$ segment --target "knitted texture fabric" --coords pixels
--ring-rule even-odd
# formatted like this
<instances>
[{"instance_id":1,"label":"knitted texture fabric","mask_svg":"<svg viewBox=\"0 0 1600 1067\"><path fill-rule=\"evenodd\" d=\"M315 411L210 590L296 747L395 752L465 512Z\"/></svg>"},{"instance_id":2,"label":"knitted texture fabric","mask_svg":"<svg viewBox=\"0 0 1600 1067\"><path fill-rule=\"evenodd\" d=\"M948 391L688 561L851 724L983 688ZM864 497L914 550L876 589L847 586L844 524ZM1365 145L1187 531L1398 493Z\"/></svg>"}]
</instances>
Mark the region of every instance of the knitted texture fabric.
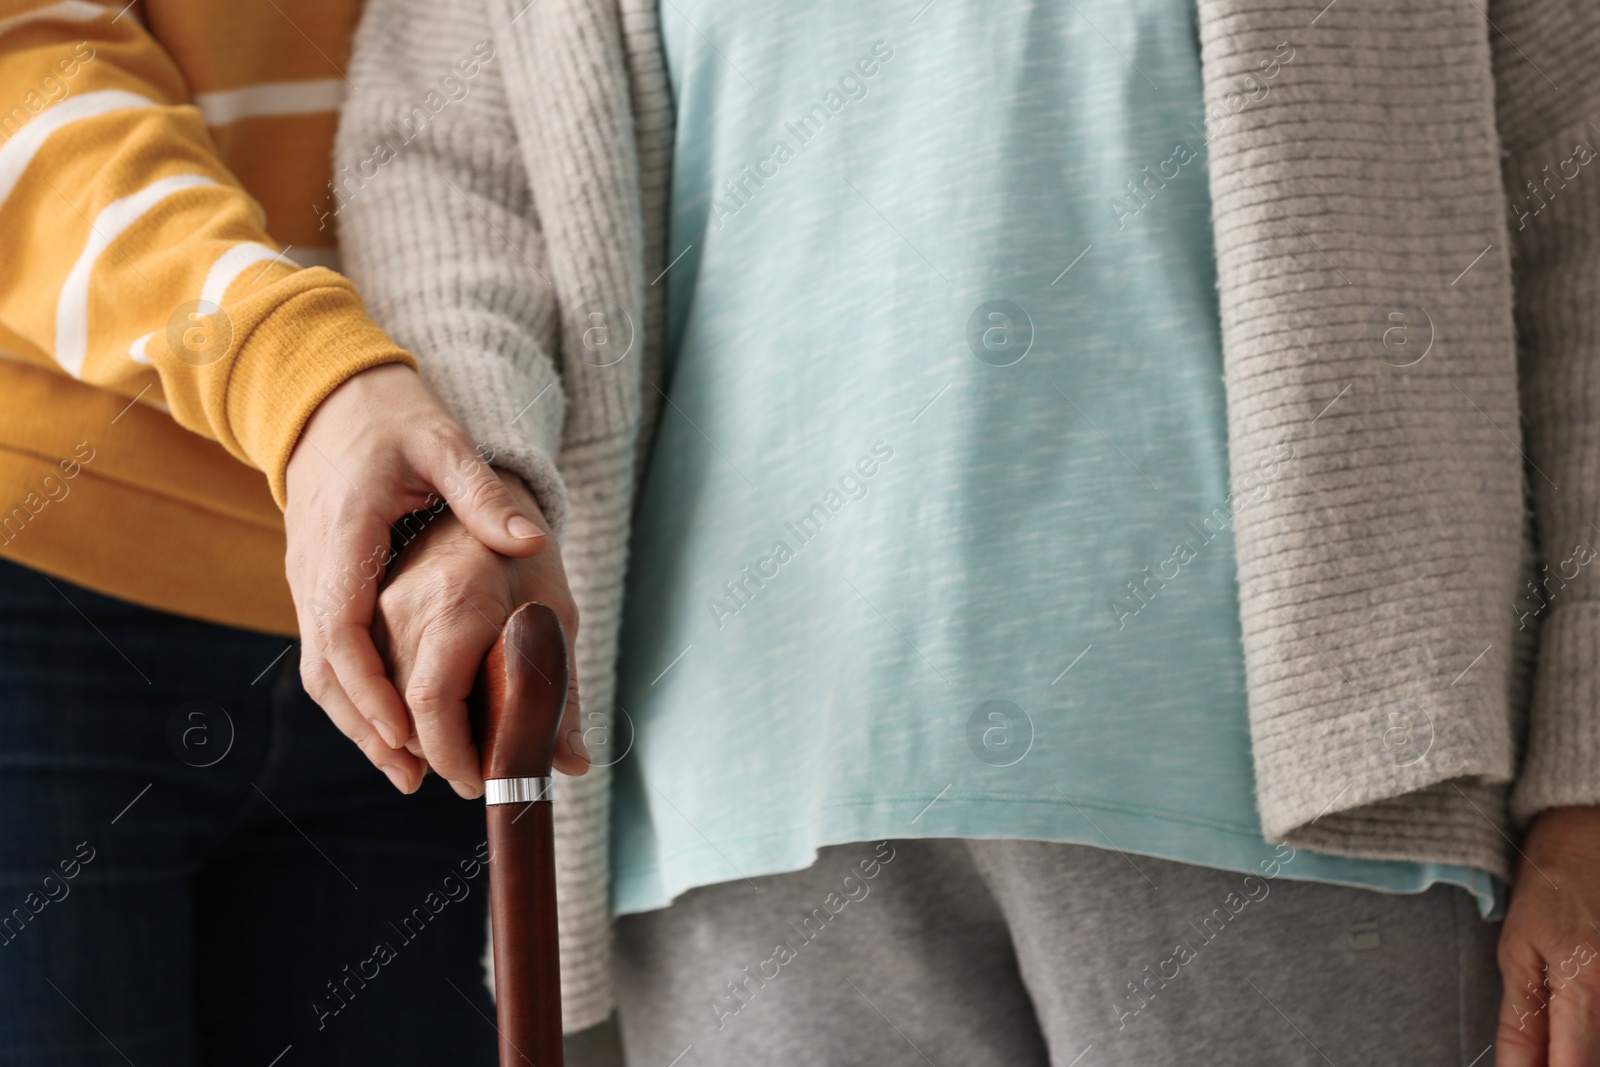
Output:
<instances>
[{"instance_id":1,"label":"knitted texture fabric","mask_svg":"<svg viewBox=\"0 0 1600 1067\"><path fill-rule=\"evenodd\" d=\"M1294 444L1297 459L1270 496L1238 514L1236 530L1241 608L1259 807L1266 836L1330 852L1469 864L1510 875L1507 833L1543 807L1596 800L1595 583L1577 576L1592 540L1600 430L1593 359L1600 182L1570 181L1542 219L1521 214L1504 186L1573 156L1593 107L1600 32L1575 6L1497 5L1491 15L1425 0L1307 10L1269 0L1209 0L1200 5L1206 103L1212 120L1210 173L1235 484L1280 440ZM1297 54L1264 100L1235 109L1258 57L1286 40ZM1542 629L1533 689L1520 651L1536 626ZM1525 494L1532 499L1539 550L1525 543ZM1530 599L1527 559L1538 560L1541 595ZM1530 698L1528 750L1518 761Z\"/></svg>"},{"instance_id":2,"label":"knitted texture fabric","mask_svg":"<svg viewBox=\"0 0 1600 1067\"><path fill-rule=\"evenodd\" d=\"M1487 9L1448 0L1199 1L1199 13L1214 223L1233 479L1238 487L1285 443L1295 451L1266 495L1232 499L1258 808L1267 838L1340 854L1474 865L1510 877L1510 835L1550 805L1600 803L1599 585L1591 574L1600 465L1600 300L1600 178L1586 115L1599 114L1600 26L1573 1L1506 0ZM560 536L582 622L576 649L586 722L609 722L629 514L655 417L673 108L651 0L371 0L357 44L335 170L353 187L340 214L347 267L380 324L409 349L468 430L533 487ZM611 1010L607 893L607 771L601 766L555 790L566 1028L595 1024ZM480 41L492 42L493 58L447 97L429 91Z\"/></svg>"}]
</instances>

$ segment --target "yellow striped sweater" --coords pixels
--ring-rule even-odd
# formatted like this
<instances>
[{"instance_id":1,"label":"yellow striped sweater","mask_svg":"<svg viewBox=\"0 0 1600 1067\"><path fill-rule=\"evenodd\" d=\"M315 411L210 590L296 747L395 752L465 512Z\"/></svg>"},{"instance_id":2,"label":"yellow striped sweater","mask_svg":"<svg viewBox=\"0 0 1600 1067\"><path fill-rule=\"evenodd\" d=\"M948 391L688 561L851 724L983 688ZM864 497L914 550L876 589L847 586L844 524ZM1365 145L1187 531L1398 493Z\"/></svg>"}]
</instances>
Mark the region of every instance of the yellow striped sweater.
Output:
<instances>
[{"instance_id":1,"label":"yellow striped sweater","mask_svg":"<svg viewBox=\"0 0 1600 1067\"><path fill-rule=\"evenodd\" d=\"M335 271L330 152L360 0L144 0L127 5L77 0L0 1L0 556L123 599L201 619L291 635L296 626L284 573L283 482L288 455L314 406L349 375L386 362L415 362L369 319L354 288Z\"/></svg>"}]
</instances>

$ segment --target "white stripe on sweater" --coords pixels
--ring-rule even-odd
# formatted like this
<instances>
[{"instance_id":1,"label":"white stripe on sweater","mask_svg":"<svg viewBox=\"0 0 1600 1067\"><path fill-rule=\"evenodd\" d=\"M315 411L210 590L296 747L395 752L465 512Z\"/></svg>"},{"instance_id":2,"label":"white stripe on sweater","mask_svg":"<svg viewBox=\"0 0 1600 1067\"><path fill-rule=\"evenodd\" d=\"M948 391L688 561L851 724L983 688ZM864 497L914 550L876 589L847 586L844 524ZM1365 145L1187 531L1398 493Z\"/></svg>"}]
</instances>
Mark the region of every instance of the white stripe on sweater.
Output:
<instances>
[{"instance_id":1,"label":"white stripe on sweater","mask_svg":"<svg viewBox=\"0 0 1600 1067\"><path fill-rule=\"evenodd\" d=\"M252 242L242 242L231 247L216 260L210 269L203 284L199 298L202 303L208 302L218 307L222 306L228 289L239 276L253 264L284 258L280 253L266 246Z\"/></svg>"},{"instance_id":2,"label":"white stripe on sweater","mask_svg":"<svg viewBox=\"0 0 1600 1067\"><path fill-rule=\"evenodd\" d=\"M246 117L294 115L336 111L343 100L346 84L340 77L321 80L262 84L226 91L200 93L194 94L194 102L200 109L208 126L222 126Z\"/></svg>"},{"instance_id":3,"label":"white stripe on sweater","mask_svg":"<svg viewBox=\"0 0 1600 1067\"><path fill-rule=\"evenodd\" d=\"M253 264L265 261L281 261L296 269L300 266L285 255L258 243L244 242L232 247L214 262L202 286L200 300L220 307L232 283ZM152 365L147 346L156 336L158 331L152 331L137 338L128 349L130 359L143 365Z\"/></svg>"},{"instance_id":4,"label":"white stripe on sweater","mask_svg":"<svg viewBox=\"0 0 1600 1067\"><path fill-rule=\"evenodd\" d=\"M153 100L123 90L103 90L68 98L41 112L15 135L0 145L0 208L4 204L34 157L53 133L74 122L118 110L152 108L157 106Z\"/></svg>"},{"instance_id":5,"label":"white stripe on sweater","mask_svg":"<svg viewBox=\"0 0 1600 1067\"><path fill-rule=\"evenodd\" d=\"M98 258L114 240L143 217L161 201L174 193L191 188L216 185L213 180L203 175L190 174L170 176L157 180L136 193L108 204L95 218L86 244L63 284L56 310L55 359L73 377L81 377L88 339L88 303L91 275Z\"/></svg>"},{"instance_id":6,"label":"white stripe on sweater","mask_svg":"<svg viewBox=\"0 0 1600 1067\"><path fill-rule=\"evenodd\" d=\"M139 337L130 345L129 356L134 362L150 366L151 360L147 351L148 343L157 335L155 330Z\"/></svg>"},{"instance_id":7,"label":"white stripe on sweater","mask_svg":"<svg viewBox=\"0 0 1600 1067\"><path fill-rule=\"evenodd\" d=\"M0 19L0 36L22 25L46 21L88 22L95 20L108 13L106 8L86 0L64 0L58 3L4 19Z\"/></svg>"}]
</instances>

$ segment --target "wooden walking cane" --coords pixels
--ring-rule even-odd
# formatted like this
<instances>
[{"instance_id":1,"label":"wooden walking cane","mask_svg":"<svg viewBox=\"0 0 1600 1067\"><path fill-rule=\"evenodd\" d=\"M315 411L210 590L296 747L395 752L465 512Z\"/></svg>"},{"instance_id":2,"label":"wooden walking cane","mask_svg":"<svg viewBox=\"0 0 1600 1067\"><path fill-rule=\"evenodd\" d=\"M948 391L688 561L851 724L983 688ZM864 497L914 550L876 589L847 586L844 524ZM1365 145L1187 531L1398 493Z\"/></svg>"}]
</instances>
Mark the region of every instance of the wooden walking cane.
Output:
<instances>
[{"instance_id":1,"label":"wooden walking cane","mask_svg":"<svg viewBox=\"0 0 1600 1067\"><path fill-rule=\"evenodd\" d=\"M485 778L492 938L501 1067L562 1067L563 1055L551 794L553 752L568 693L568 651L556 613L543 604L526 603L513 612L483 664L469 702Z\"/></svg>"}]
</instances>

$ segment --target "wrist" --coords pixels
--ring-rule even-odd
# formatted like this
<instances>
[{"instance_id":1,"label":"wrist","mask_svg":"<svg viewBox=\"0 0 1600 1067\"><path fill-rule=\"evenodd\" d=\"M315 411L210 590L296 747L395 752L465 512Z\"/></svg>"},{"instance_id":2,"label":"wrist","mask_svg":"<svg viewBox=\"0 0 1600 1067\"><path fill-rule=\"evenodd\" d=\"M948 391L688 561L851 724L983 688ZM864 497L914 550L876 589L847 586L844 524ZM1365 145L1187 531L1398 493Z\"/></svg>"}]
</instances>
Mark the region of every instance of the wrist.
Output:
<instances>
[{"instance_id":1,"label":"wrist","mask_svg":"<svg viewBox=\"0 0 1600 1067\"><path fill-rule=\"evenodd\" d=\"M289 372L282 369L286 362L278 351L269 359L259 356L254 348L242 353L239 360L269 366L272 370L246 370L247 363L238 363L228 389L230 420L242 427L235 441L230 435L220 440L237 455L241 451L262 469L279 508L286 506L288 469L317 416L335 395L347 390L351 382L364 381L378 374L387 378L406 374L420 381L413 357L393 344L369 322L354 341L313 358L288 360ZM317 347L319 337L301 338L296 350Z\"/></svg>"},{"instance_id":2,"label":"wrist","mask_svg":"<svg viewBox=\"0 0 1600 1067\"><path fill-rule=\"evenodd\" d=\"M1547 809L1535 816L1529 826L1524 846L1528 858L1536 863L1542 858L1552 858L1559 855L1583 857L1600 861L1600 806L1567 806Z\"/></svg>"},{"instance_id":3,"label":"wrist","mask_svg":"<svg viewBox=\"0 0 1600 1067\"><path fill-rule=\"evenodd\" d=\"M344 439L368 436L370 429L367 424L375 412L407 411L404 399L408 386L421 383L421 378L410 364L397 362L362 368L336 384L316 403L299 427L287 454L284 477L287 482L290 469L298 465L310 446L312 452L322 448L318 441L337 451L343 451Z\"/></svg>"}]
</instances>

